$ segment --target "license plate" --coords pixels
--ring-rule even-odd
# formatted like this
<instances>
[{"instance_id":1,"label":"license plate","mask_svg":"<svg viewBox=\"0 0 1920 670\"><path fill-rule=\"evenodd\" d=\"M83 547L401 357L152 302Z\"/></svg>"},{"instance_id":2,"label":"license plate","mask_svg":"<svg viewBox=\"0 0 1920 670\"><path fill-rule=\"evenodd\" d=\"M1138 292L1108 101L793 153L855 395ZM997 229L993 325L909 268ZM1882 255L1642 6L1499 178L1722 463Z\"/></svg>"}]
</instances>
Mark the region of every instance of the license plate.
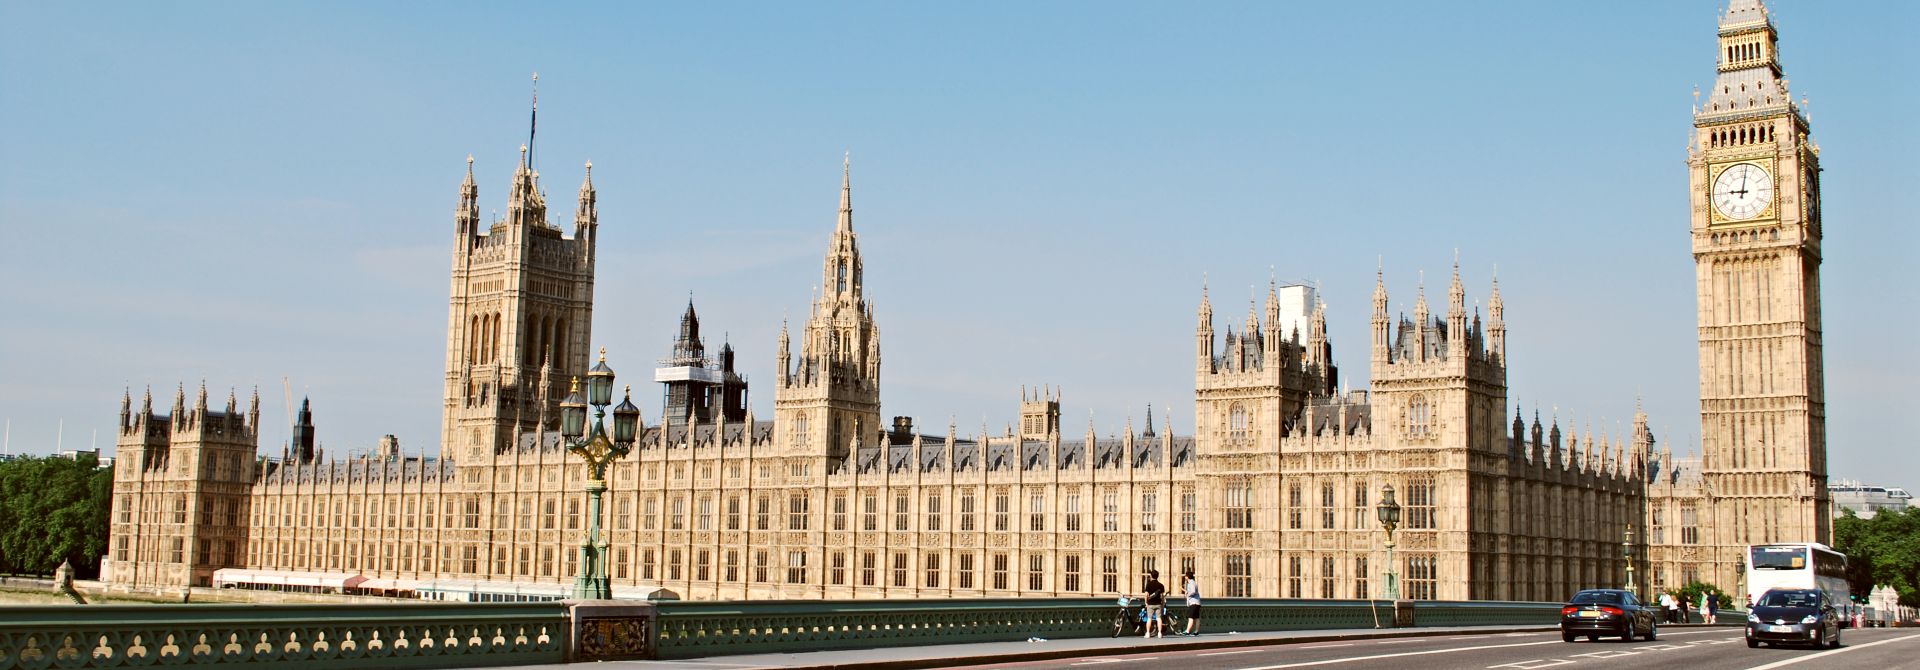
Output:
<instances>
[{"instance_id":1,"label":"license plate","mask_svg":"<svg viewBox=\"0 0 1920 670\"><path fill-rule=\"evenodd\" d=\"M1780 633L1789 633L1796 632L1793 626L1783 625L1770 625L1766 628L1769 632Z\"/></svg>"},{"instance_id":2,"label":"license plate","mask_svg":"<svg viewBox=\"0 0 1920 670\"><path fill-rule=\"evenodd\" d=\"M1602 616L1601 612L1589 610L1579 612L1579 617L1584 618L1598 618Z\"/></svg>"}]
</instances>

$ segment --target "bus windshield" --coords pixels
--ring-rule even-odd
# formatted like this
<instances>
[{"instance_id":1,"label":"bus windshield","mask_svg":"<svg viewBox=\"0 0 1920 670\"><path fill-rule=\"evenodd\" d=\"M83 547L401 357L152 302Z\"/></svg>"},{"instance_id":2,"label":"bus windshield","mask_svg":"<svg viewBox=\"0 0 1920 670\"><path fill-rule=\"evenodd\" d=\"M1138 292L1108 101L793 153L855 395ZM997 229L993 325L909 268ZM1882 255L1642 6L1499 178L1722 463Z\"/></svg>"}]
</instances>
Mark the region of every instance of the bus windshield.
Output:
<instances>
[{"instance_id":1,"label":"bus windshield","mask_svg":"<svg viewBox=\"0 0 1920 670\"><path fill-rule=\"evenodd\" d=\"M1752 551L1752 568L1762 570L1798 570L1807 568L1806 548L1800 547L1755 547Z\"/></svg>"}]
</instances>

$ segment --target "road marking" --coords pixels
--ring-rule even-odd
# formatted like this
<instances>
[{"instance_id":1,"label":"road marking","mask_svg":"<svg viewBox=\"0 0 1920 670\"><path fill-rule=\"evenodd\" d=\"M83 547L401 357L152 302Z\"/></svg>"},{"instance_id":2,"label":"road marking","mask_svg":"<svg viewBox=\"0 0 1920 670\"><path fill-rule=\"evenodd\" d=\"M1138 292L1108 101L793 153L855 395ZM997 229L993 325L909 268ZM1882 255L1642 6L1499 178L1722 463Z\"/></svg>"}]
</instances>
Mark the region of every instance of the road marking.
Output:
<instances>
[{"instance_id":1,"label":"road marking","mask_svg":"<svg viewBox=\"0 0 1920 670\"><path fill-rule=\"evenodd\" d=\"M1352 646L1356 643L1340 643L1336 644L1331 644L1312 646L1302 647L1302 649L1320 649Z\"/></svg>"},{"instance_id":2,"label":"road marking","mask_svg":"<svg viewBox=\"0 0 1920 670\"><path fill-rule=\"evenodd\" d=\"M1604 650L1600 651L1573 655L1575 657L1602 659L1638 654L1638 651L1613 650Z\"/></svg>"},{"instance_id":3,"label":"road marking","mask_svg":"<svg viewBox=\"0 0 1920 670\"><path fill-rule=\"evenodd\" d=\"M1074 666L1087 665L1093 665L1141 661L1159 660L1159 657L1137 657L1135 658L1103 658L1091 659L1080 662L1069 664Z\"/></svg>"},{"instance_id":4,"label":"road marking","mask_svg":"<svg viewBox=\"0 0 1920 670\"><path fill-rule=\"evenodd\" d=\"M1909 635L1903 637L1886 639L1868 643L1848 646L1823 652L1789 659L1750 668L1747 670L1767 670L1849 651L1877 645L1920 638L1920 635Z\"/></svg>"},{"instance_id":5,"label":"road marking","mask_svg":"<svg viewBox=\"0 0 1920 670\"><path fill-rule=\"evenodd\" d=\"M1542 668L1575 663L1574 661L1559 659L1532 659L1534 660L1522 661L1506 664L1492 666L1488 666L1489 670L1500 668L1516 668L1522 670L1531 670L1537 668Z\"/></svg>"},{"instance_id":6,"label":"road marking","mask_svg":"<svg viewBox=\"0 0 1920 670\"><path fill-rule=\"evenodd\" d=\"M1454 641L1470 639L1476 639L1480 636L1461 636L1457 637L1453 637L1447 639L1450 641Z\"/></svg>"},{"instance_id":7,"label":"road marking","mask_svg":"<svg viewBox=\"0 0 1920 670\"><path fill-rule=\"evenodd\" d=\"M1462 652L1492 649L1557 644L1564 644L1558 640L1548 640L1548 641L1452 648L1411 652L1405 652L1335 659L1243 668L1238 670L1278 670L1286 668L1306 667L1399 657Z\"/></svg>"},{"instance_id":8,"label":"road marking","mask_svg":"<svg viewBox=\"0 0 1920 670\"><path fill-rule=\"evenodd\" d=\"M1418 640L1411 640L1401 639L1399 640L1383 640L1377 641L1377 644L1397 644L1401 643L1414 642Z\"/></svg>"},{"instance_id":9,"label":"road marking","mask_svg":"<svg viewBox=\"0 0 1920 670\"><path fill-rule=\"evenodd\" d=\"M1660 644L1658 645L1650 645L1637 647L1638 650L1645 651L1661 651L1687 649L1687 646L1678 644Z\"/></svg>"},{"instance_id":10,"label":"road marking","mask_svg":"<svg viewBox=\"0 0 1920 670\"><path fill-rule=\"evenodd\" d=\"M1720 630L1702 630L1680 631L1666 631L1664 630L1659 633L1662 637L1671 637L1720 633L1731 632Z\"/></svg>"},{"instance_id":11,"label":"road marking","mask_svg":"<svg viewBox=\"0 0 1920 670\"><path fill-rule=\"evenodd\" d=\"M1260 652L1266 650L1258 649L1252 649L1248 650L1228 651L1195 654L1198 656L1211 656L1230 655L1252 653Z\"/></svg>"}]
</instances>

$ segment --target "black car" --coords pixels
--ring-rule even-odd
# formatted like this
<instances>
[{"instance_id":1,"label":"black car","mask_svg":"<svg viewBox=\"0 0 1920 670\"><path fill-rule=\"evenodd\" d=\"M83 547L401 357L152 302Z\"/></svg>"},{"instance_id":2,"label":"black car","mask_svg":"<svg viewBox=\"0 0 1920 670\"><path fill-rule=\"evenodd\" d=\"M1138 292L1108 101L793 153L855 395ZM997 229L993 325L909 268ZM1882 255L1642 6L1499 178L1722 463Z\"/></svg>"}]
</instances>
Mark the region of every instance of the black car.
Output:
<instances>
[{"instance_id":1,"label":"black car","mask_svg":"<svg viewBox=\"0 0 1920 670\"><path fill-rule=\"evenodd\" d=\"M1629 591L1614 589L1591 589L1578 592L1562 609L1561 632L1564 641L1571 642L1583 634L1591 641L1597 641L1602 635L1619 636L1625 641L1632 641L1636 635L1643 635L1648 640L1656 640L1658 626L1654 611L1643 604Z\"/></svg>"},{"instance_id":2,"label":"black car","mask_svg":"<svg viewBox=\"0 0 1920 670\"><path fill-rule=\"evenodd\" d=\"M1748 648L1756 647L1763 642L1770 644L1797 644L1840 647L1842 618L1836 612L1835 604L1821 591L1810 589L1773 589L1764 593L1752 608L1747 618L1745 638Z\"/></svg>"}]
</instances>

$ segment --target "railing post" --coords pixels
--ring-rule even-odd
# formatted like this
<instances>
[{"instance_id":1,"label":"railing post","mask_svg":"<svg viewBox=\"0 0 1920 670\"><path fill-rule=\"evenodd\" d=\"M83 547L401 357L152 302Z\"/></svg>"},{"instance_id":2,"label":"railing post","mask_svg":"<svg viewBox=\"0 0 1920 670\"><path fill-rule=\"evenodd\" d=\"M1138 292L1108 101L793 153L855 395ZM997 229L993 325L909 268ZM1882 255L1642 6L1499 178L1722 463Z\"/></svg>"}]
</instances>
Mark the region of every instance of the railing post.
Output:
<instances>
[{"instance_id":1,"label":"railing post","mask_svg":"<svg viewBox=\"0 0 1920 670\"><path fill-rule=\"evenodd\" d=\"M1393 626L1397 628L1411 628L1417 625L1415 614L1414 602L1409 600L1397 600L1393 602L1394 618Z\"/></svg>"},{"instance_id":2,"label":"railing post","mask_svg":"<svg viewBox=\"0 0 1920 670\"><path fill-rule=\"evenodd\" d=\"M652 604L627 601L566 601L568 614L568 645L566 649L566 662L581 662L619 660L653 660L658 659L656 607Z\"/></svg>"}]
</instances>

